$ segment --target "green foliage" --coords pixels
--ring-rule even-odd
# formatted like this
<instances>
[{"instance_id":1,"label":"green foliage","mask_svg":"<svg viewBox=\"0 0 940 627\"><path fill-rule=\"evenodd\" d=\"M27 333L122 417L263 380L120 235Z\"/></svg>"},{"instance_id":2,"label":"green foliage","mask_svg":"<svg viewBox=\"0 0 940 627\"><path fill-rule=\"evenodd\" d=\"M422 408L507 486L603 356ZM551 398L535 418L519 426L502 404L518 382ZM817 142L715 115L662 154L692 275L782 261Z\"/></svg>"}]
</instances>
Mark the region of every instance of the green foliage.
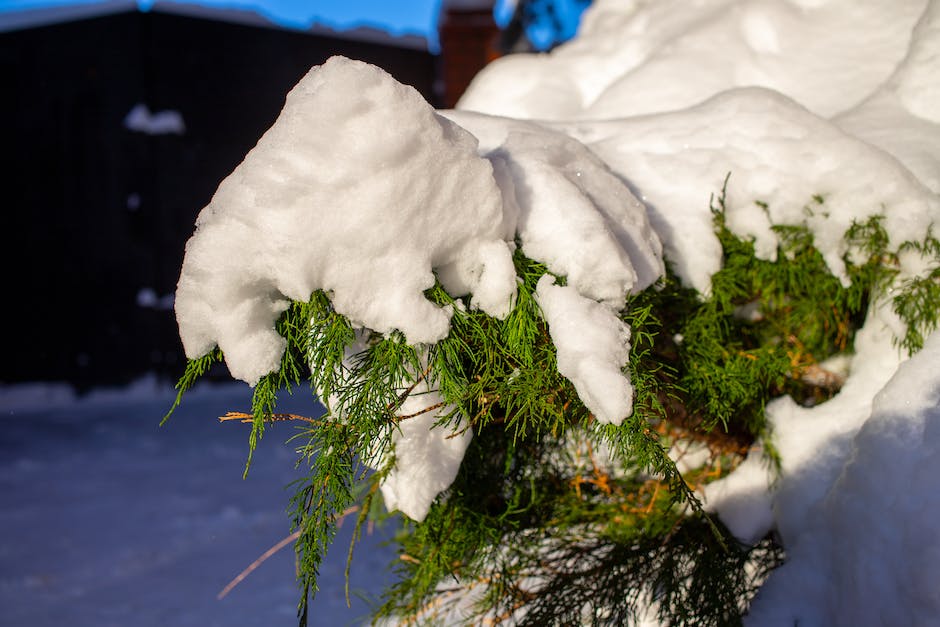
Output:
<instances>
[{"instance_id":1,"label":"green foliage","mask_svg":"<svg viewBox=\"0 0 940 627\"><path fill-rule=\"evenodd\" d=\"M800 225L773 226L780 242L776 261L757 259L752 242L735 236L725 225L723 194L712 207L716 231L724 251L722 269L713 276L709 298L693 304L688 296L673 301L685 314L679 328L680 336L681 385L688 393L688 408L701 415L707 429L719 423L727 430L743 430L755 436L764 433L764 404L773 397L788 393L801 403L812 404L828 400L838 386L807 383L807 373L820 369L818 364L833 355L847 351L866 314L871 293L885 284L893 272L872 255L858 265L847 263L848 286L831 274L807 227ZM877 219L856 228L849 236L864 237L866 245L883 251L887 238Z\"/></svg>"},{"instance_id":2,"label":"green foliage","mask_svg":"<svg viewBox=\"0 0 940 627\"><path fill-rule=\"evenodd\" d=\"M216 348L200 358L188 360L186 366L184 373L179 380L175 387L177 394L173 403L167 413L163 418L160 424L164 425L172 414L179 406L185 393L192 388L195 383L208 373L213 365L222 361L223 357L221 350Z\"/></svg>"},{"instance_id":3,"label":"green foliage","mask_svg":"<svg viewBox=\"0 0 940 627\"><path fill-rule=\"evenodd\" d=\"M940 259L940 240L934 237L930 228L923 241L904 242L899 249L899 254L908 252L916 254L923 260L927 261L931 267L930 271L923 276L908 277L897 287L892 300L895 311L906 325L906 332L899 344L911 353L921 350L926 336L940 325Z\"/></svg>"},{"instance_id":4,"label":"green foliage","mask_svg":"<svg viewBox=\"0 0 940 627\"><path fill-rule=\"evenodd\" d=\"M680 623L689 615L700 625L734 623L757 585L753 573L776 566L781 556L771 541L743 548L702 512L692 488L709 478L703 475L682 478L663 447L671 440L663 437L670 419L668 408L685 399L672 359L663 359L659 309L679 296L676 289L663 287L633 296L622 314L633 330L631 359L627 367L636 391L633 414L620 426L599 424L581 404L570 384L553 370L544 374L543 394L531 394L537 411L514 423L502 417L521 406L488 391L496 401L487 409L488 421L474 423L475 434L455 482L421 523L407 522L399 539L402 549L398 584L390 590L380 616L392 616L405 623L444 624L453 605L464 604L468 590L477 605L461 608L468 624L514 619L517 609L525 607L522 624L569 624L581 622L585 610L604 624L623 624L620 619L633 615L655 597L665 619ZM533 364L542 362L541 352L553 353L542 320L532 319L541 340L534 345ZM539 429L523 428L540 417L545 426ZM520 302L524 301L533 284L521 289ZM753 569L747 572L742 565L750 560ZM520 367L514 360L505 369Z\"/></svg>"},{"instance_id":5,"label":"green foliage","mask_svg":"<svg viewBox=\"0 0 940 627\"><path fill-rule=\"evenodd\" d=\"M716 233L724 251L723 268L715 274L707 298L683 287L671 272L652 288L631 296L620 313L633 332L630 361L623 365L635 388L634 412L619 426L598 423L557 368L555 350L533 293L546 268L515 251L518 293L510 314L502 321L471 308L437 284L425 293L429 301L452 308L451 333L434 346L410 347L400 333L381 336L357 329L333 309L328 292L315 292L307 303L293 302L276 324L288 346L278 371L263 377L254 390L249 443L252 451L267 422L286 418L275 413L279 394L307 383L328 409L322 420L287 415L303 422L296 440L305 477L296 483L290 511L297 540L301 624L306 623L322 560L336 534L336 518L361 506L355 532L379 507L377 485L394 466L393 434L404 419L399 408L419 384L438 390L445 402L435 407L439 427L475 433L453 486L439 496L423 522L401 521L399 583L389 590L377 614L408 622L434 623L459 603L470 623L511 621L526 624L624 624L644 608L655 607L661 622L679 625L737 625L763 575L783 559L780 549L770 537L749 548L738 544L723 527L703 513L694 490L734 469L758 437L773 456L763 408L770 399L787 393L804 404L826 402L841 384L821 367L827 357L848 351L873 299L888 298L907 328L900 347L916 351L940 316L940 244L929 232L922 242L906 243L893 251L879 216L854 225L846 235L846 285L832 275L804 225L775 226L780 243L775 261L757 259L752 242L735 236L726 226L723 194L713 206ZM711 457L700 469L681 475L666 450L679 440L707 445ZM178 386L180 396L223 355L218 350L190 363ZM917 254L933 267L927 275L898 280L900 256ZM814 211L823 210L825 198L814 197Z\"/></svg>"}]
</instances>

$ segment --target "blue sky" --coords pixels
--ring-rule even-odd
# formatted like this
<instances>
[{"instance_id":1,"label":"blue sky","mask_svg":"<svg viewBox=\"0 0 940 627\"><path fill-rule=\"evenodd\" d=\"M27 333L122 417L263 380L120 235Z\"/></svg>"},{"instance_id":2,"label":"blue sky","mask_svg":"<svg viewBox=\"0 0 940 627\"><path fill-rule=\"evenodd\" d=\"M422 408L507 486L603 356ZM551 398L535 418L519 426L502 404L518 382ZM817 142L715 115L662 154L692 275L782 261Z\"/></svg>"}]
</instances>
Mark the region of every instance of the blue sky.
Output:
<instances>
[{"instance_id":1,"label":"blue sky","mask_svg":"<svg viewBox=\"0 0 940 627\"><path fill-rule=\"evenodd\" d=\"M429 47L434 52L437 48L437 19L441 0L168 0L175 2L194 4L212 7L238 9L255 11L275 23L291 28L306 29L315 23L341 30L361 26L377 27L396 35L414 34L427 38ZM527 32L532 42L539 48L547 47L561 34L561 41L573 35L587 0L552 0L556 14L564 24L562 32L557 34L547 22L539 20L531 24ZM0 0L0 13L30 9L61 6L92 5L107 0ZM497 22L504 24L509 21L514 3L509 0L495 0ZM135 0L142 10L147 10L154 4L154 0Z\"/></svg>"},{"instance_id":2,"label":"blue sky","mask_svg":"<svg viewBox=\"0 0 940 627\"><path fill-rule=\"evenodd\" d=\"M188 0L193 4L227 8L250 9L262 14L276 23L295 28L306 28L315 22L337 28L348 28L363 25L377 26L396 34L417 34L432 38L436 27L437 13L440 0L221 0ZM0 0L0 12L56 6L86 4L94 4L96 0ZM153 4L152 0L138 0L138 5L145 10Z\"/></svg>"}]
</instances>

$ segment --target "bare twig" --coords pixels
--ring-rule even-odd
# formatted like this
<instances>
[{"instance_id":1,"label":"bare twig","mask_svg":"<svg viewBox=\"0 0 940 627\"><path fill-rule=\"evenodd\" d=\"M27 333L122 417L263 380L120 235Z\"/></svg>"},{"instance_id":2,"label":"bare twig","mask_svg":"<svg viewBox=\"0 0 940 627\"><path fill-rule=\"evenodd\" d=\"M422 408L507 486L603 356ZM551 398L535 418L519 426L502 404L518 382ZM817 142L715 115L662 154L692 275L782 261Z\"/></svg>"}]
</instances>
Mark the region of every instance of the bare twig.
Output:
<instances>
[{"instance_id":1,"label":"bare twig","mask_svg":"<svg viewBox=\"0 0 940 627\"><path fill-rule=\"evenodd\" d=\"M438 409L446 404L442 401L425 408L417 412L411 414L405 415L400 415L395 417L396 421L403 420L419 416L437 409Z\"/></svg>"},{"instance_id":2,"label":"bare twig","mask_svg":"<svg viewBox=\"0 0 940 627\"><path fill-rule=\"evenodd\" d=\"M428 363L428 365L415 381L398 396L396 402L390 404L385 408L390 411L394 408L400 407L419 383L425 379L430 372L432 365Z\"/></svg>"},{"instance_id":3,"label":"bare twig","mask_svg":"<svg viewBox=\"0 0 940 627\"><path fill-rule=\"evenodd\" d=\"M325 421L296 414L284 413L274 413L265 417L266 422L292 421L296 420L303 421L320 426L329 424ZM244 423L252 423L254 420L254 415L243 412L234 412L230 411L223 416L219 417L219 422L236 421Z\"/></svg>"},{"instance_id":4,"label":"bare twig","mask_svg":"<svg viewBox=\"0 0 940 627\"><path fill-rule=\"evenodd\" d=\"M300 537L302 530L297 530L277 543L266 551L247 567L242 571L223 588L217 596L218 601L222 599L226 596L242 581L252 572L268 559L286 546L295 541ZM355 505L348 508L336 517L337 523L339 523L349 515L359 510L359 506Z\"/></svg>"}]
</instances>

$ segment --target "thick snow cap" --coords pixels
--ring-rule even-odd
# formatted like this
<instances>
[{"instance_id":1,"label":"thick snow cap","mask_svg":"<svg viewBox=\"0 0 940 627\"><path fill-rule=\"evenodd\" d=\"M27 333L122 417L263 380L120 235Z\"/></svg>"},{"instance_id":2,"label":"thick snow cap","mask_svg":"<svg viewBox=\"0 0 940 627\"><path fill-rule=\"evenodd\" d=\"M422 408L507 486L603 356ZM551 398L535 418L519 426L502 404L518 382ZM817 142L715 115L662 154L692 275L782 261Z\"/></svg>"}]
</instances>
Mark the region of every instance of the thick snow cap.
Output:
<instances>
[{"instance_id":1,"label":"thick snow cap","mask_svg":"<svg viewBox=\"0 0 940 627\"><path fill-rule=\"evenodd\" d=\"M328 291L335 308L356 324L384 333L400 329L411 343L433 343L448 333L450 312L431 304L422 293L434 285L433 269L441 268L463 278L465 290L486 295L479 307L498 317L508 312L515 293L515 277L503 222L501 197L488 160L478 157L475 137L439 115L411 88L400 84L379 68L337 56L310 71L291 92L277 121L229 177L223 181L209 205L199 214L196 232L187 245L176 301L177 318L187 357L200 357L218 344L233 375L252 384L278 367L286 342L275 332L274 322L290 300L306 301L317 288Z\"/></svg>"}]
</instances>

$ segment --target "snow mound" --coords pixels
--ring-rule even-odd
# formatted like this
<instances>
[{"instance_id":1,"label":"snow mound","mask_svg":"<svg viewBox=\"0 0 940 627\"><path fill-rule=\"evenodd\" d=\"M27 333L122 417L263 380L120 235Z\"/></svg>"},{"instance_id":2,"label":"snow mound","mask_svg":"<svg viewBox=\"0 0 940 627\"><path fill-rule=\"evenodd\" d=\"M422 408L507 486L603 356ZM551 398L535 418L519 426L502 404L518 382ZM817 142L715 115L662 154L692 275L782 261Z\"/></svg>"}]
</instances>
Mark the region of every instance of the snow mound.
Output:
<instances>
[{"instance_id":1,"label":"snow mound","mask_svg":"<svg viewBox=\"0 0 940 627\"><path fill-rule=\"evenodd\" d=\"M845 281L846 228L880 214L891 246L922 239L940 218L940 1L729 0L630 2L595 0L586 12L577 38L546 55L513 55L491 64L477 76L458 104L462 116L510 116L581 140L645 205L667 260L684 282L705 294L723 260L708 205L729 174L725 203L727 224L737 235L753 239L758 256L773 259L780 241L771 224L807 225L832 272ZM703 498L739 538L750 543L776 527L788 552L788 563L772 576L754 605L750 624L932 624L940 616L937 484L938 333L911 362L895 343L903 328L887 297L871 304L864 326L856 334L846 381L838 396L815 408L802 407L785 397L767 405L774 443L781 456L781 475L775 478L756 451L727 478L707 486ZM917 254L901 254L898 277L925 276L931 263Z\"/></svg>"},{"instance_id":2,"label":"snow mound","mask_svg":"<svg viewBox=\"0 0 940 627\"><path fill-rule=\"evenodd\" d=\"M479 137L481 153L492 161L510 205L514 205L518 218L516 228L523 252L529 257L545 264L552 273L562 276L583 295L620 309L629 293L643 290L664 274L661 243L648 218L646 208L615 173L582 143L567 135L535 123L457 111L444 111L444 115Z\"/></svg>"},{"instance_id":3,"label":"snow mound","mask_svg":"<svg viewBox=\"0 0 940 627\"><path fill-rule=\"evenodd\" d=\"M399 84L381 69L337 56L310 71L288 96L280 117L231 175L223 181L209 205L199 214L196 232L188 243L177 291L176 313L187 357L199 357L218 344L233 375L252 384L278 367L286 342L274 331L274 322L290 300L306 301L316 289L327 290L336 309L356 324L384 333L400 329L411 343L434 343L447 335L451 313L430 303L422 292L434 285L434 268L464 277L467 290L487 294L479 306L496 317L507 315L515 292L515 277L503 227L503 206L489 161L477 156L475 138L435 112L414 89Z\"/></svg>"},{"instance_id":4,"label":"snow mound","mask_svg":"<svg viewBox=\"0 0 940 627\"><path fill-rule=\"evenodd\" d=\"M925 2L854 2L850 0L789 1L712 0L690 3L683 0L626 3L621 0L595 0L585 13L576 39L546 55L513 55L496 61L479 73L457 105L462 109L529 119L609 119L675 110L695 105L718 92L745 86L761 86L786 94L826 118L857 105L889 77L907 53L912 30L924 11Z\"/></svg>"},{"instance_id":5,"label":"snow mound","mask_svg":"<svg viewBox=\"0 0 940 627\"><path fill-rule=\"evenodd\" d=\"M923 350L900 366L872 403L870 415L863 415L864 423L851 440L848 460L820 502L801 514L807 522L787 544L788 562L775 571L755 599L748 623L756 625L799 624L918 625L934 624L940 611L940 466L940 332L932 333ZM859 599L878 599L876 614L869 603L859 603Z\"/></svg>"},{"instance_id":6,"label":"snow mound","mask_svg":"<svg viewBox=\"0 0 940 627\"><path fill-rule=\"evenodd\" d=\"M940 203L935 195L895 158L852 136L779 93L757 87L729 90L686 110L619 120L553 124L580 139L638 191L649 208L650 220L662 240L666 258L683 281L703 293L709 292L711 276L721 267L721 252L709 209L709 196L720 190L729 174L725 200L727 225L740 236L754 239L757 256L774 259L780 236L770 228L772 224L805 225L814 233L815 243L834 275L845 278L844 256L847 252L843 235L854 222L881 213L893 247L904 241L922 238L931 221L940 217Z\"/></svg>"},{"instance_id":7,"label":"snow mound","mask_svg":"<svg viewBox=\"0 0 940 627\"><path fill-rule=\"evenodd\" d=\"M197 230L188 243L174 304L186 355L195 359L219 345L232 375L251 384L278 368L286 343L273 326L291 300L306 301L314 290L326 290L336 310L362 332L403 332L410 344L432 344L449 333L451 311L428 302L423 293L439 279L448 292L492 316L504 317L513 307L517 280L511 254L519 241L525 254L567 278L568 288L542 283L538 293L558 351L560 372L573 381L581 398L601 421L619 423L631 412L632 386L622 370L629 358L629 330L616 316L629 294L650 286L664 273L662 246L641 203L618 176L579 141L538 124L449 112L446 117L435 112L414 90L399 84L378 68L336 56L310 72L289 94L281 116L219 189L197 220ZM407 397L392 441L397 465L381 484L387 506L420 521L435 497L453 481L472 432L434 428L441 412L425 410L441 401L436 389Z\"/></svg>"}]
</instances>

